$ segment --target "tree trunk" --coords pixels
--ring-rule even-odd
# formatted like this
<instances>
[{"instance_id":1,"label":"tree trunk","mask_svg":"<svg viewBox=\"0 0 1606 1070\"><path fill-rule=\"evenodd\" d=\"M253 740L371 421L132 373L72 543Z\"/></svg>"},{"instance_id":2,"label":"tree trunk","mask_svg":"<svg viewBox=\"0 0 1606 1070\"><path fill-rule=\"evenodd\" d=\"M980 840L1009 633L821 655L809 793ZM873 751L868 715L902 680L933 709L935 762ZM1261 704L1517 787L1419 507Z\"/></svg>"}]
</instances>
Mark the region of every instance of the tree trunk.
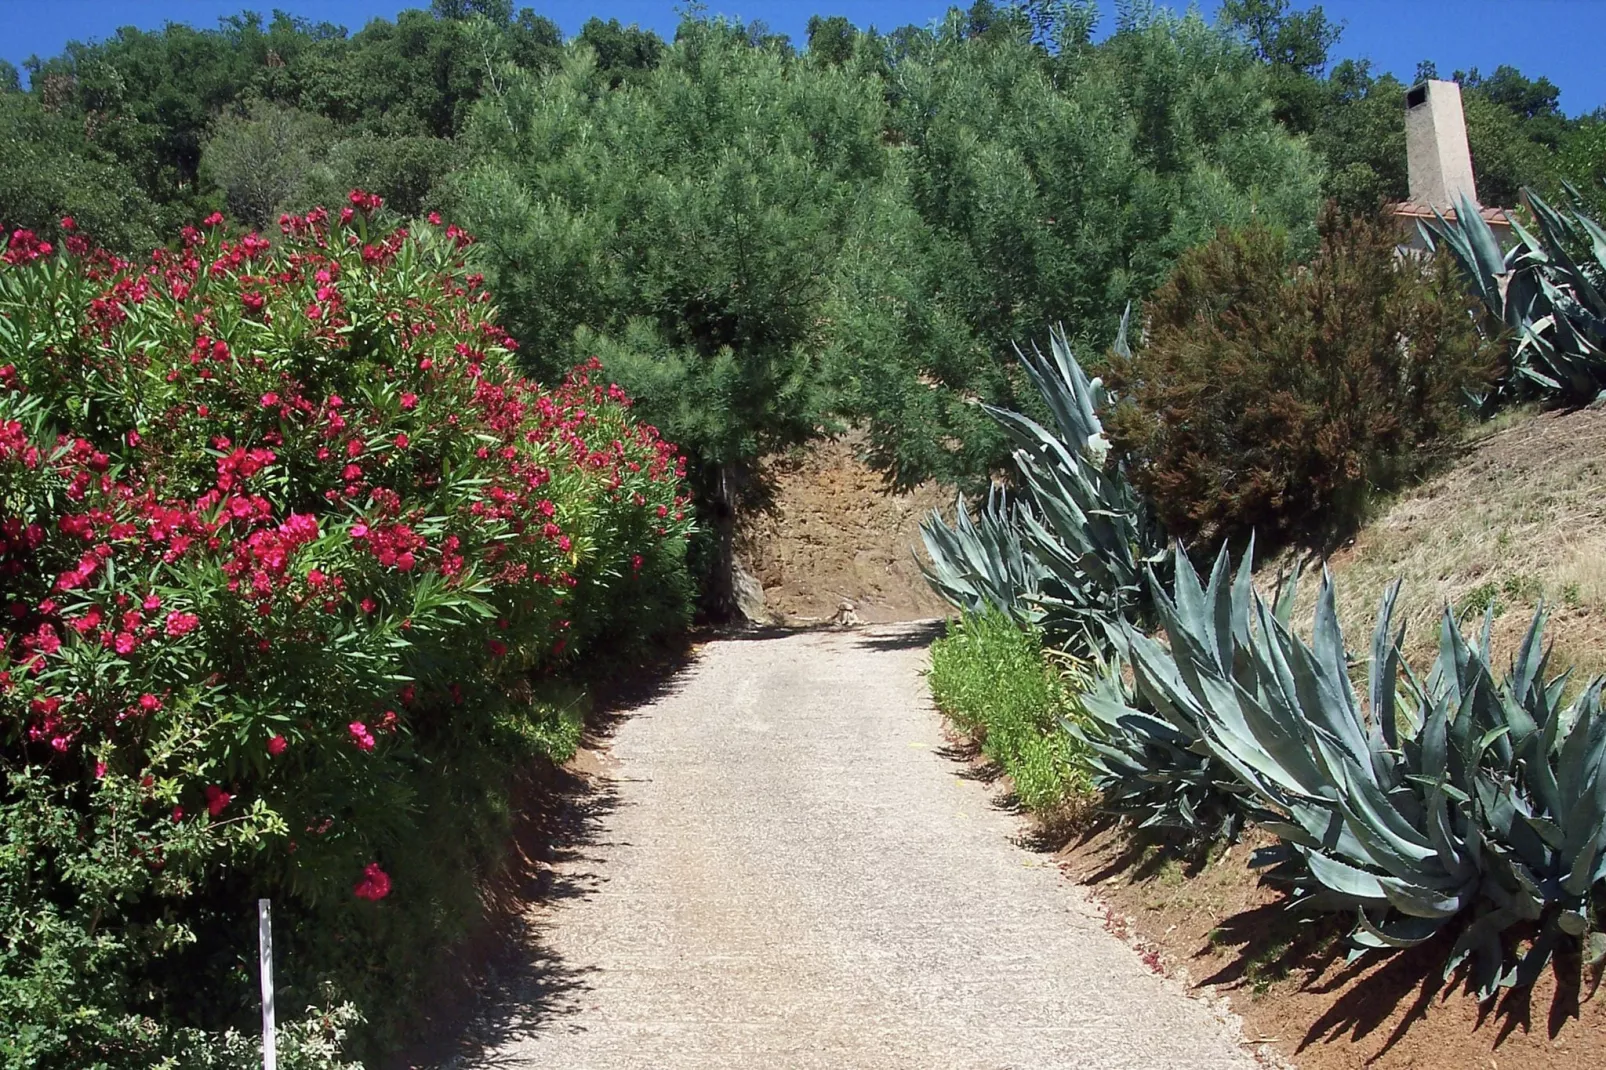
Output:
<instances>
[{"instance_id":1,"label":"tree trunk","mask_svg":"<svg viewBox=\"0 0 1606 1070\"><path fill-rule=\"evenodd\" d=\"M714 560L709 582L708 612L711 619L720 623L730 622L738 615L734 585L734 549L736 518L736 506L739 474L736 468L728 464L720 464L717 469L712 508L715 530Z\"/></svg>"}]
</instances>

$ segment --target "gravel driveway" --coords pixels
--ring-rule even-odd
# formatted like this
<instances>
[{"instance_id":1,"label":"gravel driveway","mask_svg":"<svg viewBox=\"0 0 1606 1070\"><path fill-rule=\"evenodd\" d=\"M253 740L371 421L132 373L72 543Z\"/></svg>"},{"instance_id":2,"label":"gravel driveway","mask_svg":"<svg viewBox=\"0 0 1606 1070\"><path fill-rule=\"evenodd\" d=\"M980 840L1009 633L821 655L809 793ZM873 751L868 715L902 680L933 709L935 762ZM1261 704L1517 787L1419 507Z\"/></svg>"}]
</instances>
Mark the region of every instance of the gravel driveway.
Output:
<instances>
[{"instance_id":1,"label":"gravel driveway","mask_svg":"<svg viewBox=\"0 0 1606 1070\"><path fill-rule=\"evenodd\" d=\"M458 1065L577 1070L767 1070L771 1068L954 1070L1252 1068L1259 1064L1236 1043L1236 1025L1144 967L1133 951L1105 931L1095 909L1046 857L1016 845L1021 820L992 806L993 790L961 775L965 767L942 755L943 737L922 676L931 626L900 625L712 642L667 694L631 713L614 738L606 806L592 815L589 842L560 863L555 900L536 921L541 949L520 989L479 1032L482 1046Z\"/></svg>"}]
</instances>

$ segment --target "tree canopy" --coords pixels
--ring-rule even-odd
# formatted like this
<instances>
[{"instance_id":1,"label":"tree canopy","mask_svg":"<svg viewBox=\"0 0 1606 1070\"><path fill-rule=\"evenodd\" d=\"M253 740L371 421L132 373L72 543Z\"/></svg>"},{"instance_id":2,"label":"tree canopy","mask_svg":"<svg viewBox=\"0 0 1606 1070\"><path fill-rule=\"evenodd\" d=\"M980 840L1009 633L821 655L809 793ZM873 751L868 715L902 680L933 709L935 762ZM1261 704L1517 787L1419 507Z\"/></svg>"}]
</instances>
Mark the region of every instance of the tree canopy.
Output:
<instances>
[{"instance_id":1,"label":"tree canopy","mask_svg":"<svg viewBox=\"0 0 1606 1070\"><path fill-rule=\"evenodd\" d=\"M285 15L238 14L209 29L174 24L68 45L60 55L0 71L0 222L60 237L55 220L69 214L113 249L136 253L160 234L220 209L255 227L363 187L409 216L440 210L467 224L528 369L550 379L575 358L600 355L651 418L689 448L696 485L724 501L758 458L852 421L869 429L871 459L897 484L938 477L978 487L1005 461L1005 443L974 402L1032 407L1015 370L1013 346L1060 325L1095 364L1129 302L1141 306L1185 252L1227 227L1262 225L1282 234L1296 257L1315 247L1314 222L1324 199L1361 214L1407 194L1402 81L1341 54L1343 27L1317 6L1295 10L1287 0L1227 0L1216 20L1126 3L1101 39L1094 0L976 1L932 24L877 32L825 11L810 19L802 46L764 26L687 12L671 40L637 26L592 17L567 41L552 22L507 0L439 0L351 30ZM1606 121L1566 118L1557 85L1507 66L1459 73L1482 200L1512 206L1525 186L1556 195L1570 181L1599 209L1606 191Z\"/></svg>"}]
</instances>

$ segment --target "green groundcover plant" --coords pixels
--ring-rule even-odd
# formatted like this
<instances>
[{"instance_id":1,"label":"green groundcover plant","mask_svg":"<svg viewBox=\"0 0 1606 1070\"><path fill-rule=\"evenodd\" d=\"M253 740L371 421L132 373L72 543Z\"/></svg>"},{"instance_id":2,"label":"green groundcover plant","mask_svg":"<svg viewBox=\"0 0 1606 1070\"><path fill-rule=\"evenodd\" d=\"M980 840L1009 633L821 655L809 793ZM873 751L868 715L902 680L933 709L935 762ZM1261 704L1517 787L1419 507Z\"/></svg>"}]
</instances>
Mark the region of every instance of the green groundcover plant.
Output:
<instances>
[{"instance_id":1,"label":"green groundcover plant","mask_svg":"<svg viewBox=\"0 0 1606 1070\"><path fill-rule=\"evenodd\" d=\"M1019 803L1032 811L1050 812L1086 796L1089 791L1082 743L1059 728L1061 717L1081 718L1059 674L1045 662L1040 632L1023 628L997 609L989 608L951 623L946 636L932 644L930 680L935 703L956 725L979 740L984 753L1010 775Z\"/></svg>"},{"instance_id":2,"label":"green groundcover plant","mask_svg":"<svg viewBox=\"0 0 1606 1070\"><path fill-rule=\"evenodd\" d=\"M211 1066L253 1062L255 898L272 897L279 922L280 1009L302 1063L328 1062L359 1011L372 1021L363 1044L382 1043L442 945L476 908L474 877L492 863L512 763L564 729L531 695L568 662L618 651L685 620L685 506L677 448L631 417L629 399L588 363L551 391L520 377L462 232L433 219L412 229L387 224L378 197L355 190L342 210L283 217L280 237L229 236L218 215L136 264L95 249L64 219L64 251L24 230L11 235L0 264L0 996L0 1067Z\"/></svg>"}]
</instances>

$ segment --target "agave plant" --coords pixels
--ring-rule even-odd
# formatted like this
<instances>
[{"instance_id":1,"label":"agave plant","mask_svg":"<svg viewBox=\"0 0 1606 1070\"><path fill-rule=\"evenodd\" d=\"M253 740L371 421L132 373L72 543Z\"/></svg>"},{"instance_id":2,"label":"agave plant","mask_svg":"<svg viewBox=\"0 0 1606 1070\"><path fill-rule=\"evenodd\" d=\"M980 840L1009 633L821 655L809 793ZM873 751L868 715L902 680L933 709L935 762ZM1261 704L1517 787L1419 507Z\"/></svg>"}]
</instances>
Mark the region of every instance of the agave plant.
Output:
<instances>
[{"instance_id":1,"label":"agave plant","mask_svg":"<svg viewBox=\"0 0 1606 1070\"><path fill-rule=\"evenodd\" d=\"M1384 593L1371 646L1366 705L1353 687L1330 580L1324 578L1309 645L1253 590L1248 557L1233 577L1225 550L1204 585L1180 549L1176 557L1174 599L1155 583L1154 599L1170 648L1122 623L1120 645L1133 664L1137 693L1170 723L1196 725L1205 750L1230 770L1259 803L1252 816L1284 841L1260 860L1296 863L1298 902L1356 913L1356 950L1413 946L1453 926L1461 930L1445 968L1447 973L1471 956L1473 986L1485 998L1503 986L1530 984L1562 941L1581 940L1593 958L1606 953L1606 940L1591 931L1590 896L1606 874L1606 722L1598 679L1564 708L1565 677L1544 679L1543 610L1537 613L1509 673L1499 679L1490 667L1488 627L1470 644L1447 609L1438 660L1423 684L1403 666L1393 619L1398 583ZM1506 955L1501 934L1522 922L1533 926L1533 944L1519 959Z\"/></svg>"},{"instance_id":2,"label":"agave plant","mask_svg":"<svg viewBox=\"0 0 1606 1070\"><path fill-rule=\"evenodd\" d=\"M1138 699L1122 678L1117 664L1105 662L1094 686L1081 694L1082 719L1062 718L1061 727L1083 744L1093 784L1100 794L1100 809L1135 819L1140 828L1163 827L1181 830L1194 840L1235 839L1242 824L1244 791L1229 770L1209 753L1195 724L1180 725L1138 708Z\"/></svg>"},{"instance_id":3,"label":"agave plant","mask_svg":"<svg viewBox=\"0 0 1606 1070\"><path fill-rule=\"evenodd\" d=\"M950 528L940 512L934 511L919 527L931 564L919 563L930 586L948 602L966 613L980 613L992 606L1022 625L1035 625L1042 614L1038 600L1045 569L1023 544L1022 530L1031 513L1025 503L1011 499L1006 490L994 484L983 508L972 521L962 494L957 502L955 524Z\"/></svg>"},{"instance_id":4,"label":"agave plant","mask_svg":"<svg viewBox=\"0 0 1606 1070\"><path fill-rule=\"evenodd\" d=\"M1047 355L1034 346L1029 353L1016 349L1022 364L1053 416L1053 431L1022 414L990 406L983 406L1017 444L1012 456L1038 508L1026 519L1027 539L1053 578L1044 588L1045 625L1049 630L1097 635L1118 618L1142 615L1144 601L1143 570L1164 563L1165 537L1109 449L1098 413L1112 401L1100 379L1087 377L1062 330L1054 330ZM1113 347L1118 353L1127 354L1128 307Z\"/></svg>"},{"instance_id":5,"label":"agave plant","mask_svg":"<svg viewBox=\"0 0 1606 1070\"><path fill-rule=\"evenodd\" d=\"M1452 254L1473 292L1516 339L1506 391L1518 395L1534 393L1576 401L1592 399L1606 384L1606 299L1599 288L1606 275L1606 232L1575 207L1569 215L1556 210L1535 193L1523 191L1541 233L1537 236L1513 220L1518 242L1503 254L1495 234L1473 203L1463 196L1453 222L1436 213L1436 223L1421 228L1431 249L1441 242ZM1589 250L1583 262L1574 257L1573 250Z\"/></svg>"},{"instance_id":6,"label":"agave plant","mask_svg":"<svg viewBox=\"0 0 1606 1070\"><path fill-rule=\"evenodd\" d=\"M1096 685L1082 698L1086 716L1081 722L1063 721L1063 728L1085 744L1095 786L1100 792L1103 809L1140 819L1140 827L1162 826L1182 829L1199 840L1235 839L1245 816L1256 808L1253 799L1233 770L1210 751L1201 726L1188 708L1155 695L1152 687L1130 686L1122 679L1119 660L1100 660ZM1279 580L1274 612L1286 622L1296 592L1297 569ZM1129 648L1128 636L1137 631L1113 626L1110 646L1124 654Z\"/></svg>"},{"instance_id":7,"label":"agave plant","mask_svg":"<svg viewBox=\"0 0 1606 1070\"><path fill-rule=\"evenodd\" d=\"M938 593L962 610L992 603L1022 622L1040 623L1051 636L1097 648L1108 625L1123 616L1141 615L1145 599L1144 568L1164 566L1164 537L1118 464L1111 459L1098 413L1110 400L1100 380L1085 375L1062 330L1052 332L1049 352L1016 350L1052 418L1052 429L1023 414L992 406L983 406L1017 444L1012 456L1029 493L1029 503L1009 507L992 496L974 524L961 503L955 528L933 515L922 527L922 536L933 563L926 576ZM1125 349L1126 317L1115 347Z\"/></svg>"}]
</instances>

